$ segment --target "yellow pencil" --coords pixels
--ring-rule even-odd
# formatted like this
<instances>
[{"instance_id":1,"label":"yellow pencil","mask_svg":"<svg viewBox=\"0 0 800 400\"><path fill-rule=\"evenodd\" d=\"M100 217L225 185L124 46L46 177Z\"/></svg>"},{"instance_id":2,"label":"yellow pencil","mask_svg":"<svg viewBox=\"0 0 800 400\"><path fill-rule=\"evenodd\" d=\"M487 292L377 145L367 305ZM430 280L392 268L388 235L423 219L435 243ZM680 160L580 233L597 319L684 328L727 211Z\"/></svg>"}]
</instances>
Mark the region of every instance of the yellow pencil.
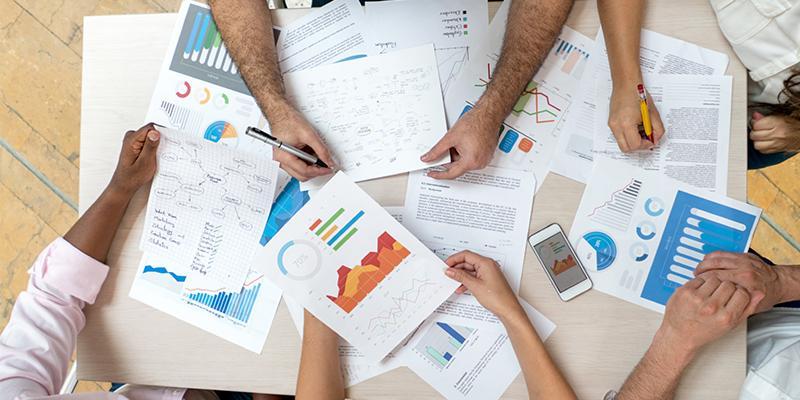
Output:
<instances>
[{"instance_id":1,"label":"yellow pencil","mask_svg":"<svg viewBox=\"0 0 800 400\"><path fill-rule=\"evenodd\" d=\"M647 104L647 100L643 84L639 84L637 88L640 98L640 109L645 132L647 139L653 142L652 129L652 125L649 116L649 112Z\"/></svg>"}]
</instances>

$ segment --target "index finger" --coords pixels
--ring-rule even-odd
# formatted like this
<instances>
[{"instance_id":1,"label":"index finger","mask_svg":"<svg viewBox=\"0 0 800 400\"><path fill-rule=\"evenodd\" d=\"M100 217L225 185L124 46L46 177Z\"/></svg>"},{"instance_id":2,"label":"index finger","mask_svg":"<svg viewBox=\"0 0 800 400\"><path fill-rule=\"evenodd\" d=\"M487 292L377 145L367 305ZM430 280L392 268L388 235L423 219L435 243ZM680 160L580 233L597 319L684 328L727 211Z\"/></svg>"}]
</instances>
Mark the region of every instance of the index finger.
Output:
<instances>
[{"instance_id":1,"label":"index finger","mask_svg":"<svg viewBox=\"0 0 800 400\"><path fill-rule=\"evenodd\" d=\"M298 174L297 178L303 177L307 180L315 177L325 175L331 173L332 169L321 168L317 166L308 164L304 161L284 151L274 151L274 159L282 165L287 172L292 171Z\"/></svg>"},{"instance_id":2,"label":"index finger","mask_svg":"<svg viewBox=\"0 0 800 400\"><path fill-rule=\"evenodd\" d=\"M730 297L724 307L728 311L734 314L737 320L739 319L748 307L750 303L750 297L747 292L747 291L739 287L735 291Z\"/></svg>"},{"instance_id":3,"label":"index finger","mask_svg":"<svg viewBox=\"0 0 800 400\"><path fill-rule=\"evenodd\" d=\"M463 264L464 263L474 265L481 263L485 258L481 256L468 250L463 250L448 257L445 262L448 266L453 267L459 264Z\"/></svg>"},{"instance_id":4,"label":"index finger","mask_svg":"<svg viewBox=\"0 0 800 400\"><path fill-rule=\"evenodd\" d=\"M335 168L335 162L332 157L327 147L323 142L316 131L312 130L304 134L305 143L304 144L311 148L319 159L321 159L327 165L332 168Z\"/></svg>"}]
</instances>

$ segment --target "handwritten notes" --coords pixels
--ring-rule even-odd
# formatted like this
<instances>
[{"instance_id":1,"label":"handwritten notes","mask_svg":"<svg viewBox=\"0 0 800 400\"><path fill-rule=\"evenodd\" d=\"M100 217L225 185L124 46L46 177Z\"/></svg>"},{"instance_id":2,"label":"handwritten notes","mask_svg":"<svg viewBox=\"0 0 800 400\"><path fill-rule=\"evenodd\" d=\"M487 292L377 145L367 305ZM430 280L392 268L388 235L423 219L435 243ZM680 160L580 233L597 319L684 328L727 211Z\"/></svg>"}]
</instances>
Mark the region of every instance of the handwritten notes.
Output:
<instances>
[{"instance_id":1,"label":"handwritten notes","mask_svg":"<svg viewBox=\"0 0 800 400\"><path fill-rule=\"evenodd\" d=\"M246 277L273 199L276 184L278 165L275 161L239 152L222 144L198 140L168 129L161 129L162 140L158 150L158 169L152 185L141 244L142 250L163 256L188 267L190 272L187 281L195 287L210 285L215 288L240 289Z\"/></svg>"}]
</instances>

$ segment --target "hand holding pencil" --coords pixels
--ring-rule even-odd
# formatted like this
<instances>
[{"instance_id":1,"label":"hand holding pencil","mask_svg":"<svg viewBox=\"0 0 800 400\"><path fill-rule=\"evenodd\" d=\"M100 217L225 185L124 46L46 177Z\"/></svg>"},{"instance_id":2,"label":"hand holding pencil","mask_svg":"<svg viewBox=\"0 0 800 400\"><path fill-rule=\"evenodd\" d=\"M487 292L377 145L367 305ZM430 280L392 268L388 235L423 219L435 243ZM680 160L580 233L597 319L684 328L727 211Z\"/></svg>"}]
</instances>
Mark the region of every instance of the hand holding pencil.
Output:
<instances>
[{"instance_id":1,"label":"hand holding pencil","mask_svg":"<svg viewBox=\"0 0 800 400\"><path fill-rule=\"evenodd\" d=\"M643 150L651 150L658 144L665 131L659 113L652 100L642 84L629 84L619 85L615 83L611 99L608 125L615 137L621 151L626 153Z\"/></svg>"}]
</instances>

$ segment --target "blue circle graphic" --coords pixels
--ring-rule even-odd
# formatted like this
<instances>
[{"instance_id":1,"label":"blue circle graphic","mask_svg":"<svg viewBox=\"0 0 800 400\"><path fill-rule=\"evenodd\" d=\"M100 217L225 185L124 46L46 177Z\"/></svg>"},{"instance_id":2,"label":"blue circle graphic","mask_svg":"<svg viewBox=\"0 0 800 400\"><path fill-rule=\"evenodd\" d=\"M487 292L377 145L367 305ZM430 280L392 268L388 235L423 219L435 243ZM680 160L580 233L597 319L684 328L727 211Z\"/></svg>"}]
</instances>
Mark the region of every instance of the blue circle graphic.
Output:
<instances>
[{"instance_id":1,"label":"blue circle graphic","mask_svg":"<svg viewBox=\"0 0 800 400\"><path fill-rule=\"evenodd\" d=\"M597 270L601 271L611 266L616 258L617 252L617 248L615 243L611 237L606 233L595 231L583 235L583 239L596 251Z\"/></svg>"},{"instance_id":2,"label":"blue circle graphic","mask_svg":"<svg viewBox=\"0 0 800 400\"><path fill-rule=\"evenodd\" d=\"M665 209L663 201L660 199L655 197L651 197L646 200L644 205L644 209L647 214L651 216L655 217L659 216L663 214Z\"/></svg>"},{"instance_id":3,"label":"blue circle graphic","mask_svg":"<svg viewBox=\"0 0 800 400\"><path fill-rule=\"evenodd\" d=\"M219 142L222 137L227 123L224 121L217 121L210 124L207 128L204 134L204 139L208 140L215 143Z\"/></svg>"},{"instance_id":4,"label":"blue circle graphic","mask_svg":"<svg viewBox=\"0 0 800 400\"><path fill-rule=\"evenodd\" d=\"M648 240L653 239L656 235L656 230L655 226L652 222L648 221L642 221L637 225L636 229L636 233L638 237L644 240Z\"/></svg>"}]
</instances>

